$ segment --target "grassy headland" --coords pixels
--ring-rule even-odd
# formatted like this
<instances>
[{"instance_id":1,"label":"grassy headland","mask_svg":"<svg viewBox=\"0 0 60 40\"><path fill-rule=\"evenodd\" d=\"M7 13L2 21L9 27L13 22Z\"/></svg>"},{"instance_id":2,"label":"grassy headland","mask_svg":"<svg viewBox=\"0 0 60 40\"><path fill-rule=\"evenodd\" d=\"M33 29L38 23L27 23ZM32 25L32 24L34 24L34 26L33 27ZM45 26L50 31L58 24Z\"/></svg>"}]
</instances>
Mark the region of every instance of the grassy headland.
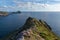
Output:
<instances>
[{"instance_id":1,"label":"grassy headland","mask_svg":"<svg viewBox=\"0 0 60 40\"><path fill-rule=\"evenodd\" d=\"M21 28L17 29L13 32L9 34L9 35L2 39L0 40L15 40L19 39L26 40L60 40L58 36L57 36L53 33L51 28L45 21L39 20L38 20L34 18L29 17L26 21L26 22ZM19 37L18 36L20 35L23 35ZM22 33L23 34L21 34L21 33Z\"/></svg>"}]
</instances>

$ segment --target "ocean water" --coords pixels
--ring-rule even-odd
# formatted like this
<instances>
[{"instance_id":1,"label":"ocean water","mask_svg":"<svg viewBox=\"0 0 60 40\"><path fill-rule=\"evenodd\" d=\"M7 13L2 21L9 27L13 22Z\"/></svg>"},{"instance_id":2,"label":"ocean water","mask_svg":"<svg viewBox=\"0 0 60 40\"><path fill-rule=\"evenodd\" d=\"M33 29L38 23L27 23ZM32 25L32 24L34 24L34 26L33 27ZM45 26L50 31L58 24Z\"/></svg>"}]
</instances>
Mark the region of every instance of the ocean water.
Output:
<instances>
[{"instance_id":1,"label":"ocean water","mask_svg":"<svg viewBox=\"0 0 60 40\"><path fill-rule=\"evenodd\" d=\"M25 22L28 17L32 17L38 19L40 19L46 21L51 27L53 32L57 34L55 35L60 35L60 12L23 12L20 14L13 14L8 16L2 17L0 17L0 38L5 36L6 35L10 32L16 30L18 28L22 27L23 26Z\"/></svg>"}]
</instances>

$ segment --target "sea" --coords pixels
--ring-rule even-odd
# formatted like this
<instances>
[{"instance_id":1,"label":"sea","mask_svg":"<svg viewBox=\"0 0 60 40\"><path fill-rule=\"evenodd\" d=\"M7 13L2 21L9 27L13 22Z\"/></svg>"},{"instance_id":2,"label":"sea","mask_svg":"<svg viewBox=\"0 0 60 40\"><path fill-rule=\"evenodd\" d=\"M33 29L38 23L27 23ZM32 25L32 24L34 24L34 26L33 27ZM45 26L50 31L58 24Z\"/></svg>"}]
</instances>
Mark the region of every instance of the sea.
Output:
<instances>
[{"instance_id":1,"label":"sea","mask_svg":"<svg viewBox=\"0 0 60 40\"><path fill-rule=\"evenodd\" d=\"M60 36L60 12L20 12L22 13L17 13L6 16L0 16L0 38L4 37L5 36L11 32L17 29L18 28L22 27L26 21L28 17L30 17L35 18L39 20L43 20L47 22L48 26L49 24L50 26L51 27L53 32L57 35Z\"/></svg>"}]
</instances>

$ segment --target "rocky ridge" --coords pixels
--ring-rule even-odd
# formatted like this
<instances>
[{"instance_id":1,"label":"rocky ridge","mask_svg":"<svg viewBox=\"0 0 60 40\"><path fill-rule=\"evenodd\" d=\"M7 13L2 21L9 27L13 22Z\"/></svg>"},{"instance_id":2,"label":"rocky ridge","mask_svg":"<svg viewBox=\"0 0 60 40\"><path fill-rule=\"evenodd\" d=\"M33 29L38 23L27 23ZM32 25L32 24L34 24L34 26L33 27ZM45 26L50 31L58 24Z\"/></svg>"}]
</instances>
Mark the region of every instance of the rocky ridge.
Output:
<instances>
[{"instance_id":1,"label":"rocky ridge","mask_svg":"<svg viewBox=\"0 0 60 40\"><path fill-rule=\"evenodd\" d=\"M51 27L44 21L42 20L38 20L34 18L29 17L26 21L26 22L21 28L17 29L13 32L11 33L6 37L0 40L60 40L52 31Z\"/></svg>"}]
</instances>

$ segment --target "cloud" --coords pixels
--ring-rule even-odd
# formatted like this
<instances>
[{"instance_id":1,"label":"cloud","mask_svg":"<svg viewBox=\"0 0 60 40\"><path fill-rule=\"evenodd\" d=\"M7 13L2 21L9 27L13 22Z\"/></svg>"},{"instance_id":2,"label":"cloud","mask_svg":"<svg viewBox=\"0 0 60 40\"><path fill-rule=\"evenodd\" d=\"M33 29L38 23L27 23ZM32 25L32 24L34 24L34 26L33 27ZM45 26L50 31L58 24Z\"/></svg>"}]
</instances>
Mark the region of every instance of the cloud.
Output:
<instances>
[{"instance_id":1,"label":"cloud","mask_svg":"<svg viewBox=\"0 0 60 40\"><path fill-rule=\"evenodd\" d=\"M56 4L52 5L48 4L49 5L45 7L45 11L60 11L60 4Z\"/></svg>"},{"instance_id":2,"label":"cloud","mask_svg":"<svg viewBox=\"0 0 60 40\"><path fill-rule=\"evenodd\" d=\"M14 2L18 5L16 6L23 11L60 11L60 4L44 4L33 2Z\"/></svg>"},{"instance_id":3,"label":"cloud","mask_svg":"<svg viewBox=\"0 0 60 40\"><path fill-rule=\"evenodd\" d=\"M37 3L33 2L20 2L14 1L14 2L16 6L13 6L9 5L11 6L5 5L1 7L0 6L0 10L11 11L9 10L14 10L14 11L18 10L25 11L38 11L42 10L43 7L44 9L44 4Z\"/></svg>"},{"instance_id":4,"label":"cloud","mask_svg":"<svg viewBox=\"0 0 60 40\"><path fill-rule=\"evenodd\" d=\"M48 4L48 3L43 4L43 3L39 3L39 2L38 3L37 2L22 2L22 1L13 0L13 2L15 6L12 5L7 5L6 4L2 6L0 6L0 10L4 10L4 11L17 11L17 10L20 10L20 11L60 11L60 4ZM39 0L39 1L42 1L42 0ZM37 1L37 0L34 1ZM44 0L43 1L44 1Z\"/></svg>"},{"instance_id":5,"label":"cloud","mask_svg":"<svg viewBox=\"0 0 60 40\"><path fill-rule=\"evenodd\" d=\"M16 7L4 5L5 6L0 6L0 11L12 11L17 9L15 9Z\"/></svg>"},{"instance_id":6,"label":"cloud","mask_svg":"<svg viewBox=\"0 0 60 40\"><path fill-rule=\"evenodd\" d=\"M37 3L33 2L14 2L16 3L18 8L24 11L42 11L40 10L44 9L45 5L44 7L44 4Z\"/></svg>"},{"instance_id":7,"label":"cloud","mask_svg":"<svg viewBox=\"0 0 60 40\"><path fill-rule=\"evenodd\" d=\"M46 3L51 4L60 3L60 0L16 0L14 1L21 2L19 1L24 2L31 2L42 3L42 4Z\"/></svg>"}]
</instances>

